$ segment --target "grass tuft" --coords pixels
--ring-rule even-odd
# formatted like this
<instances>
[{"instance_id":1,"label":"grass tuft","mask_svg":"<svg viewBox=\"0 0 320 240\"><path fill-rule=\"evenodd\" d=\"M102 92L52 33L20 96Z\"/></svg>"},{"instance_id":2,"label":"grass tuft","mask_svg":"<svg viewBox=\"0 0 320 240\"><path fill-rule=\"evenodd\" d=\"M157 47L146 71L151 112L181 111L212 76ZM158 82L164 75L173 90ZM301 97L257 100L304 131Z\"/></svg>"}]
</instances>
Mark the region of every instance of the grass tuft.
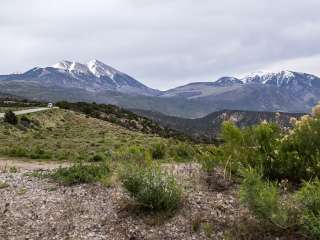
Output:
<instances>
[{"instance_id":1,"label":"grass tuft","mask_svg":"<svg viewBox=\"0 0 320 240\"><path fill-rule=\"evenodd\" d=\"M51 178L63 185L69 186L77 184L87 183L91 183L96 182L107 176L110 172L110 171L106 164L92 165L85 165L81 163L78 163L70 167L64 168L60 168L56 170L52 173L50 175Z\"/></svg>"},{"instance_id":2,"label":"grass tuft","mask_svg":"<svg viewBox=\"0 0 320 240\"><path fill-rule=\"evenodd\" d=\"M159 167L154 165L150 166L139 166L127 165L121 174L120 179L124 187L129 194L139 205L145 209L150 210L155 212L168 211L172 211L176 209L179 205L181 201L181 196L182 192L181 189L176 182L175 178L161 170Z\"/></svg>"},{"instance_id":3,"label":"grass tuft","mask_svg":"<svg viewBox=\"0 0 320 240\"><path fill-rule=\"evenodd\" d=\"M3 189L9 187L9 184L5 182L1 182L0 180L0 189Z\"/></svg>"}]
</instances>

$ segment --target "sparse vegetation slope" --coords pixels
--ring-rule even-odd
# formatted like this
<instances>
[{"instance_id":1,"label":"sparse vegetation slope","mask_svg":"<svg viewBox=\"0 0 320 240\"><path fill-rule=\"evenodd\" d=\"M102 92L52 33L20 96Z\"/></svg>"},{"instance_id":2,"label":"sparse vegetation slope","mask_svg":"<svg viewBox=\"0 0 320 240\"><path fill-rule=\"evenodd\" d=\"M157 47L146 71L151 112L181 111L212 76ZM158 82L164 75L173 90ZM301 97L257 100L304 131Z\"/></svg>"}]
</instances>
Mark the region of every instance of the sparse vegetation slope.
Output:
<instances>
[{"instance_id":1,"label":"sparse vegetation slope","mask_svg":"<svg viewBox=\"0 0 320 240\"><path fill-rule=\"evenodd\" d=\"M116 160L142 160L148 158L169 161L182 158L185 151L183 143L177 140L162 138L155 134L145 134L141 132L129 130L116 124L90 117L83 114L74 112L69 110L54 109L45 112L29 114L20 118L19 124L16 127L6 123L0 123L0 154L13 157L22 157L34 159L45 159L75 161L90 161L95 162L109 159ZM192 146L188 146L190 152L196 152ZM190 161L195 156L189 156L187 160Z\"/></svg>"}]
</instances>

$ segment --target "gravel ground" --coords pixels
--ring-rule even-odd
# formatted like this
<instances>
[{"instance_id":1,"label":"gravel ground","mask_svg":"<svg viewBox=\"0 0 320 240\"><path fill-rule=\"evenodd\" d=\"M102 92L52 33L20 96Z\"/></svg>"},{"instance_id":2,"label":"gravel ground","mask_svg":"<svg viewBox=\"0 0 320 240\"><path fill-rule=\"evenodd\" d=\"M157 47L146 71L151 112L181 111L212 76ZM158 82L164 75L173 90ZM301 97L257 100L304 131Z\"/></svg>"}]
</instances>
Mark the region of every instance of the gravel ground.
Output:
<instances>
[{"instance_id":1,"label":"gravel ground","mask_svg":"<svg viewBox=\"0 0 320 240\"><path fill-rule=\"evenodd\" d=\"M8 187L0 189L0 239L109 239L215 239L223 239L225 229L232 226L239 213L236 199L235 188L222 192L211 191L206 188L206 184L201 181L199 166L183 165L166 166L167 169L177 175L178 180L182 183L185 189L183 203L179 211L167 218L134 211L131 203L119 186L107 188L99 184L81 185L66 187L60 186L48 180L36 178L26 175L26 171L20 171L16 173L0 173L0 182L8 183ZM204 227L197 228L200 221Z\"/></svg>"},{"instance_id":2,"label":"gravel ground","mask_svg":"<svg viewBox=\"0 0 320 240\"><path fill-rule=\"evenodd\" d=\"M9 173L7 168L0 168L0 240L13 239L72 239L79 240L83 239L98 240L102 239L113 240L123 239L140 240L146 239L155 240L167 240L238 239L248 239L285 240L306 239L293 233L275 232L274 229L269 230L254 220L247 211L239 206L238 197L238 185L223 178L222 171L217 170L206 178L198 165L194 164L167 164L162 167L168 171L173 173L184 189L183 202L179 210L170 216L158 215L151 215L139 210L122 190L120 186L106 187L100 184L86 184L69 187L60 186L51 181L30 176L31 170L35 166L33 161L31 167L24 164L18 165L24 167L13 173ZM48 164L41 164L41 169L52 169L53 165Z\"/></svg>"}]
</instances>

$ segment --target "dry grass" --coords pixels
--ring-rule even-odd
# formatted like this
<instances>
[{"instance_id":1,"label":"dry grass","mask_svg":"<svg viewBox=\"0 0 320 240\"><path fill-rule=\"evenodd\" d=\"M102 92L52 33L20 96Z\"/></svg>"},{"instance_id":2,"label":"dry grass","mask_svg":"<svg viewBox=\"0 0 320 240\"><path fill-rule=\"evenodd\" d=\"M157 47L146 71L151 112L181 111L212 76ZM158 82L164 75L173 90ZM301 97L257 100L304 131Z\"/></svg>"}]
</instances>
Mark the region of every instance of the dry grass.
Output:
<instances>
[{"instance_id":1,"label":"dry grass","mask_svg":"<svg viewBox=\"0 0 320 240\"><path fill-rule=\"evenodd\" d=\"M38 125L32 128L15 127L4 123L0 123L0 155L16 157L23 157L35 159L68 160L88 160L98 153L107 155L111 152L115 152L121 150L134 146L144 149L156 142L167 142L168 140L152 135L148 135L137 132L130 131L126 129L108 122L92 118L87 118L86 116L72 112L58 109L39 113L33 113L26 116Z\"/></svg>"}]
</instances>

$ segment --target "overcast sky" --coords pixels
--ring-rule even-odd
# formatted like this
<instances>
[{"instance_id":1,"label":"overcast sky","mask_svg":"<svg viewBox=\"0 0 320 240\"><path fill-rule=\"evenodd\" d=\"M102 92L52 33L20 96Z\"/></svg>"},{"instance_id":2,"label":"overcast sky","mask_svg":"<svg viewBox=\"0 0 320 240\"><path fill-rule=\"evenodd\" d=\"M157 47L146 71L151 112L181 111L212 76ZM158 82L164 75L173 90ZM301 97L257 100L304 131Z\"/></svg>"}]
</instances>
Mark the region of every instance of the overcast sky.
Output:
<instances>
[{"instance_id":1,"label":"overcast sky","mask_svg":"<svg viewBox=\"0 0 320 240\"><path fill-rule=\"evenodd\" d=\"M138 80L154 88L166 89L190 82L201 81L213 81L222 76L239 76L249 72L261 70L276 70L286 69L307 72L320 75L320 0L226 0L220 1L212 0L61 0L0 0L0 73L22 72L35 66L48 66L64 59L86 62L92 59L98 59L134 77Z\"/></svg>"}]
</instances>

